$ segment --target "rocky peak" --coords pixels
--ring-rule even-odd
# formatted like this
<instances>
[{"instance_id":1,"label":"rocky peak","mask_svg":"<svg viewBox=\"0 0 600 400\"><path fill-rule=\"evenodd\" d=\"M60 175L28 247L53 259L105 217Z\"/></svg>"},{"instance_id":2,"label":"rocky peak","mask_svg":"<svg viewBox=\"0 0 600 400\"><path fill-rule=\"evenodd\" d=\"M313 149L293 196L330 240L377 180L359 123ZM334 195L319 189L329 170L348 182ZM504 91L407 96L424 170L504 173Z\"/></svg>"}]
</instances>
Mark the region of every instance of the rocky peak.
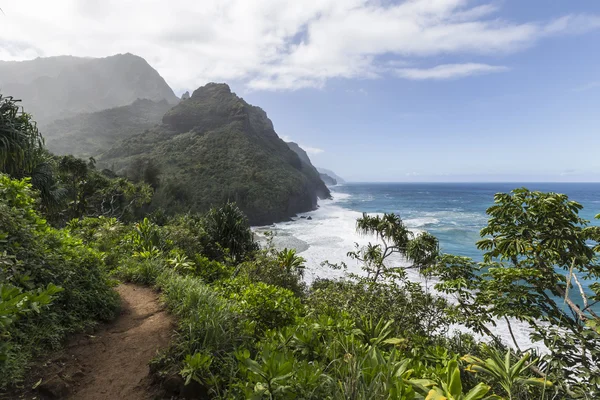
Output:
<instances>
[{"instance_id":1,"label":"rocky peak","mask_svg":"<svg viewBox=\"0 0 600 400\"><path fill-rule=\"evenodd\" d=\"M234 122L250 123L258 127L262 119L266 119L266 114L259 116L256 111L257 107L252 107L230 90L228 84L218 83L210 83L195 90L190 98L181 102L165 114L162 121L174 131L182 133L190 131L203 132Z\"/></svg>"}]
</instances>

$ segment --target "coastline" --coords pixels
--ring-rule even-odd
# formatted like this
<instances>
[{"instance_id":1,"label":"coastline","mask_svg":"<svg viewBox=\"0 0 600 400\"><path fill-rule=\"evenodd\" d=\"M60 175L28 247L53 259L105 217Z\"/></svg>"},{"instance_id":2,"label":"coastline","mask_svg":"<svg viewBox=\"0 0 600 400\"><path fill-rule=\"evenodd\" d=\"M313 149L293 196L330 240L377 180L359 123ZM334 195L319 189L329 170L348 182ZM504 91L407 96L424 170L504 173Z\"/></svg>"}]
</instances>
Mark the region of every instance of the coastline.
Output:
<instances>
[{"instance_id":1,"label":"coastline","mask_svg":"<svg viewBox=\"0 0 600 400\"><path fill-rule=\"evenodd\" d=\"M318 278L331 279L343 278L347 272L362 274L360 263L347 257L347 252L353 250L356 242L361 246L378 241L374 236L357 234L355 228L356 219L362 216L362 213L344 207L342 203L352 197L348 194L332 190L332 199L319 201L319 207L315 210L300 214L290 221L252 228L261 244L266 243L265 232L271 232L274 246L278 249L293 248L306 260L305 281L309 284ZM516 320L511 320L511 327L520 349L533 348L540 352L548 351L542 342L532 342L529 337L531 330L527 324ZM435 291L436 280L426 279L413 270L408 270L407 274L410 281L422 283L428 290L446 298L451 302L455 302L452 298ZM503 320L496 320L496 326L488 326L507 345L514 348L508 324ZM475 334L462 325L453 325L449 332L458 331L472 334L479 340L485 340L483 336ZM347 271L332 269L321 264L326 261L334 264L344 262L347 267ZM397 255L391 259L392 265L398 267L406 266L407 262ZM417 226L424 223L415 219L409 229L417 234L425 230Z\"/></svg>"}]
</instances>

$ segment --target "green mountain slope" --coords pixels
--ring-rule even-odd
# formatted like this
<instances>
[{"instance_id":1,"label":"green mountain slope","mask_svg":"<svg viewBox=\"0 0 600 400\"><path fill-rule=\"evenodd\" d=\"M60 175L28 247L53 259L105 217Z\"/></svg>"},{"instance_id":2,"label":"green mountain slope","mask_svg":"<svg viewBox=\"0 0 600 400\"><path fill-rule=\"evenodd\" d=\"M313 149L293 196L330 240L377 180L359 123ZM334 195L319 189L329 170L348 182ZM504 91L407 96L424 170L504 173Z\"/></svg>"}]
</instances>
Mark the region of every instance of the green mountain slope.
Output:
<instances>
[{"instance_id":1,"label":"green mountain slope","mask_svg":"<svg viewBox=\"0 0 600 400\"><path fill-rule=\"evenodd\" d=\"M82 158L97 157L114 145L119 141L141 133L159 123L164 115L172 106L165 99L159 102L143 99L139 99L129 105L92 113L80 114L73 117L54 121L43 128L47 148L58 155L71 154Z\"/></svg>"},{"instance_id":2,"label":"green mountain slope","mask_svg":"<svg viewBox=\"0 0 600 400\"><path fill-rule=\"evenodd\" d=\"M319 173L320 176L324 183L329 186L333 186L337 185L337 180L334 178L324 173Z\"/></svg>"},{"instance_id":3,"label":"green mountain slope","mask_svg":"<svg viewBox=\"0 0 600 400\"><path fill-rule=\"evenodd\" d=\"M328 176L336 181L336 184L345 183L346 181L334 172L328 169L323 168L319 167L316 167L319 173L324 174Z\"/></svg>"},{"instance_id":4,"label":"green mountain slope","mask_svg":"<svg viewBox=\"0 0 600 400\"><path fill-rule=\"evenodd\" d=\"M26 111L34 115L42 126L56 119L70 117L80 113L87 113L130 104L139 98L157 101L165 100L175 105L179 100L159 73L142 58L128 53L102 58L86 58L66 56L54 57L14 62L0 62L0 86L4 92L22 100Z\"/></svg>"},{"instance_id":5,"label":"green mountain slope","mask_svg":"<svg viewBox=\"0 0 600 400\"><path fill-rule=\"evenodd\" d=\"M318 171L313 165L308 155L305 150L300 147L297 143L293 142L287 142L288 147L297 154L300 159L302 163L303 170L305 174L316 180L320 180L326 185L334 185L338 183L331 183L331 178L319 173Z\"/></svg>"},{"instance_id":6,"label":"green mountain slope","mask_svg":"<svg viewBox=\"0 0 600 400\"><path fill-rule=\"evenodd\" d=\"M307 168L285 142L278 137L271 122L263 110L249 104L234 94L226 84L211 83L196 90L190 98L182 101L163 116L162 123L141 134L135 135L114 146L101 157L100 162L125 172L132 164L144 159L151 160L161 171L160 184L154 199L154 206L166 208L169 212L202 211L229 200L236 201L253 225L266 224L286 219L297 213L308 211L316 207L317 199L330 197L329 191L314 169Z\"/></svg>"}]
</instances>

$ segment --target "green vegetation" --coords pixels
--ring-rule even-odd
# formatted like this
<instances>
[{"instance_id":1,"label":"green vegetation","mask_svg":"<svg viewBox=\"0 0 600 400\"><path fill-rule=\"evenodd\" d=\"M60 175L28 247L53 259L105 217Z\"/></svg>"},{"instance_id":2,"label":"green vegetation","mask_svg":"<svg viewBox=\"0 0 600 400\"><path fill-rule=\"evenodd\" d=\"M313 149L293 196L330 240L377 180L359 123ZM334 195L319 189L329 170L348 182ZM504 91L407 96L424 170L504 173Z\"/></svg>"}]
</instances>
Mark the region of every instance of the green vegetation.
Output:
<instances>
[{"instance_id":1,"label":"green vegetation","mask_svg":"<svg viewBox=\"0 0 600 400\"><path fill-rule=\"evenodd\" d=\"M35 209L36 197L27 179L14 180L0 173L0 332L3 340L0 349L0 387L5 387L22 377L31 358L45 349L57 347L67 335L100 321L113 319L118 303L118 297L112 289L106 274L102 271L103 259L99 252L85 245L66 231L50 227Z\"/></svg>"},{"instance_id":2,"label":"green vegetation","mask_svg":"<svg viewBox=\"0 0 600 400\"><path fill-rule=\"evenodd\" d=\"M126 173L140 159L151 159L159 170L161 183L157 188L152 203L152 209L161 209L171 215L189 212L206 212L211 208L229 201L235 202L248 217L252 224L266 224L287 219L297 213L314 209L318 198L329 198L329 191L312 165L303 164L300 160L275 133L273 126L264 111L247 103L230 91L226 84L209 84L195 91L190 98L182 101L163 116L162 125L158 125L141 134L132 136L116 144L98 159L100 164L113 168L120 173Z\"/></svg>"},{"instance_id":3,"label":"green vegetation","mask_svg":"<svg viewBox=\"0 0 600 400\"><path fill-rule=\"evenodd\" d=\"M308 288L303 280L304 260L292 249L258 248L243 209L224 198L203 214L168 212L146 206L153 196L165 200L170 180L151 172L138 174L138 184L96 168L94 160L84 161L71 156L56 157L46 152L30 117L15 110L15 102L7 98L0 127L0 258L0 387L4 389L23 380L33 357L60 345L69 334L114 317L119 298L112 289L112 278L155 287L178 324L171 345L151 362L151 369L169 396L233 399L374 399L435 400L597 398L600 393L600 321L592 305L600 299L600 284L591 285L591 295L581 289L581 278L599 278L598 258L600 231L578 217L581 207L563 195L520 190L497 195L478 246L486 251L484 263L440 253L437 238L427 233L413 235L397 215L364 216L357 221L358 232L376 237L377 241L349 252L350 257L360 262L364 271L338 280L318 279ZM222 129L221 117L235 130L247 123L251 128L243 134L219 131L226 138L255 134L269 119L232 95L229 103L211 109L217 128L206 125L205 129ZM490 330L497 318L514 318L529 322L536 338L542 339L550 352L539 355L528 349L508 349ZM222 99L222 86L211 85L173 109L165 124L179 112L191 119L188 127L178 115L172 128L186 130L207 118L193 102L211 102L211 95ZM407 278L407 268L436 279L436 291L453 295L455 304ZM487 337L489 344L478 343L472 336L449 331L458 322ZM47 180L36 180L37 153L45 160ZM278 156L288 157L292 169L299 158L286 147ZM399 255L409 260L409 267L395 267L391 260ZM210 132L198 131L187 136L211 137Z\"/></svg>"},{"instance_id":4,"label":"green vegetation","mask_svg":"<svg viewBox=\"0 0 600 400\"><path fill-rule=\"evenodd\" d=\"M162 117L172 106L166 100L158 101L139 99L129 105L107 109L93 113L79 114L69 118L56 120L44 126L43 131L48 149L57 154L71 154L82 158L97 157L117 143L122 140L141 133L159 123Z\"/></svg>"}]
</instances>

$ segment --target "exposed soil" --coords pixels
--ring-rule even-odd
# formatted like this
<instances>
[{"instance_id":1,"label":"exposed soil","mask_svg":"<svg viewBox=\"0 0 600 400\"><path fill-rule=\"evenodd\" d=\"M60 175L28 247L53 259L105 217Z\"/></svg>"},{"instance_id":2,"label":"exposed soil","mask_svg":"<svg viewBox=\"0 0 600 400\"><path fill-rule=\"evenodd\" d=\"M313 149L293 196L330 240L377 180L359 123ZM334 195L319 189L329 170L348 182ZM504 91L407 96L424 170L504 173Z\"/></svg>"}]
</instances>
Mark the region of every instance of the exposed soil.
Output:
<instances>
[{"instance_id":1,"label":"exposed soil","mask_svg":"<svg viewBox=\"0 0 600 400\"><path fill-rule=\"evenodd\" d=\"M82 334L73 338L67 346L43 365L42 382L35 391L19 396L21 398L61 398L77 400L122 399L134 400L155 398L157 393L150 379L148 363L160 349L167 347L173 332L173 320L162 307L156 292L148 288L124 283L115 289L120 293L122 305L120 314L115 321L97 328L93 334Z\"/></svg>"}]
</instances>

